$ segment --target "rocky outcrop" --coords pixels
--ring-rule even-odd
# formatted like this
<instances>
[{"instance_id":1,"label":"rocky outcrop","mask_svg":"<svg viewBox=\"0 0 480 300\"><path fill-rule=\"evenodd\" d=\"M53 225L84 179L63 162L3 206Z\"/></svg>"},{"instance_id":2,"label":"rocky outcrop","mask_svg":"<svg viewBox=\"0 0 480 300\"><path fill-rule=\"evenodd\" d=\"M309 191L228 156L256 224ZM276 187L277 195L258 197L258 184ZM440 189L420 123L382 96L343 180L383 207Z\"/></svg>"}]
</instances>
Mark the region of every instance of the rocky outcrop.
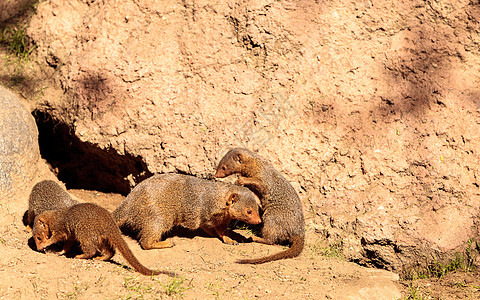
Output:
<instances>
[{"instance_id":1,"label":"rocky outcrop","mask_svg":"<svg viewBox=\"0 0 480 300\"><path fill-rule=\"evenodd\" d=\"M18 97L4 87L0 86L0 197L4 201L12 197L27 188L31 186L31 180L35 177L37 170L37 165L40 159L40 154L38 144L38 133L34 118L22 104Z\"/></svg>"},{"instance_id":2,"label":"rocky outcrop","mask_svg":"<svg viewBox=\"0 0 480 300\"><path fill-rule=\"evenodd\" d=\"M283 1L224 1L216 3L209 1L73 1L41 1L27 31L37 46L35 54L66 94L63 99L44 97L54 115L65 122L79 141L116 155L134 157L140 166L138 174L175 171L205 176L211 174L218 159L232 146L245 146L268 158L292 182L302 198L310 229L342 244L346 256L351 260L388 269L399 269L425 255L447 255L464 247L467 239L477 236L480 174L479 157L480 142L479 75L480 58L478 34L480 30L480 11L475 1L409 1L404 3L387 1ZM141 178L135 174L129 177L132 184ZM74 166L88 166L88 160ZM59 165L59 176L65 170Z\"/></svg>"}]
</instances>

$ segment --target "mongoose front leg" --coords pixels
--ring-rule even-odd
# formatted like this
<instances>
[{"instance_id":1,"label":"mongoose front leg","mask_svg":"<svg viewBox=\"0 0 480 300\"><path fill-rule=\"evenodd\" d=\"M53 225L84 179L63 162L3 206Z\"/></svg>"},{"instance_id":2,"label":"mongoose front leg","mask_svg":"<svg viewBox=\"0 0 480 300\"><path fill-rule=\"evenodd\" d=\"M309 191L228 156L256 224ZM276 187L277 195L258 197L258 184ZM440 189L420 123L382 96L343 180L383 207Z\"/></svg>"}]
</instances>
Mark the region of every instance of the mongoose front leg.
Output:
<instances>
[{"instance_id":1,"label":"mongoose front leg","mask_svg":"<svg viewBox=\"0 0 480 300\"><path fill-rule=\"evenodd\" d=\"M211 236L217 236L216 232L214 231L211 230L213 229L206 227L201 227L205 232L206 233L210 235Z\"/></svg>"},{"instance_id":2,"label":"mongoose front leg","mask_svg":"<svg viewBox=\"0 0 480 300\"><path fill-rule=\"evenodd\" d=\"M254 190L255 190L262 195L266 194L268 189L266 185L260 180L253 178L240 176L237 180L235 184L240 185L248 187Z\"/></svg>"},{"instance_id":3,"label":"mongoose front leg","mask_svg":"<svg viewBox=\"0 0 480 300\"><path fill-rule=\"evenodd\" d=\"M232 239L226 235L225 235L221 236L221 237L224 243L231 245L236 245L240 244L236 241Z\"/></svg>"},{"instance_id":4,"label":"mongoose front leg","mask_svg":"<svg viewBox=\"0 0 480 300\"><path fill-rule=\"evenodd\" d=\"M219 226L215 227L215 231L216 233L222 240L225 244L234 245L238 245L238 242L229 237L230 232L227 227L227 225L223 226Z\"/></svg>"},{"instance_id":5,"label":"mongoose front leg","mask_svg":"<svg viewBox=\"0 0 480 300\"><path fill-rule=\"evenodd\" d=\"M230 245L238 245L238 243L229 237L227 235L229 231L227 229L227 225L222 225L217 226L213 228L203 227L202 228L206 233L212 236L218 236L222 241L223 242Z\"/></svg>"},{"instance_id":6,"label":"mongoose front leg","mask_svg":"<svg viewBox=\"0 0 480 300\"><path fill-rule=\"evenodd\" d=\"M70 251L72 246L73 246L74 242L73 240L66 240L64 243L63 247L61 251L56 252L57 255L63 255L69 252Z\"/></svg>"}]
</instances>

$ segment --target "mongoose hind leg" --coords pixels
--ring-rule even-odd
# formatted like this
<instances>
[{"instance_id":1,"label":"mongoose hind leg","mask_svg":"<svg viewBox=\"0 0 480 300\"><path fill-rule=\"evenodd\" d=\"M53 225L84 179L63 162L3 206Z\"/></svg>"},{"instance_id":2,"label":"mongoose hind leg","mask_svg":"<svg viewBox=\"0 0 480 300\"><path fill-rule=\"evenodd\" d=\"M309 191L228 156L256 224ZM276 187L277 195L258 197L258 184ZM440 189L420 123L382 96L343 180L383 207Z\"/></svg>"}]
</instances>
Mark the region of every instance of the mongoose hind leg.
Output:
<instances>
[{"instance_id":1,"label":"mongoose hind leg","mask_svg":"<svg viewBox=\"0 0 480 300\"><path fill-rule=\"evenodd\" d=\"M174 246L175 245L171 239L169 239L162 241L159 240L156 235L151 234L151 232L142 232L139 242L141 246L144 250L158 249L169 248ZM161 234L160 237L161 239Z\"/></svg>"},{"instance_id":2,"label":"mongoose hind leg","mask_svg":"<svg viewBox=\"0 0 480 300\"><path fill-rule=\"evenodd\" d=\"M164 227L155 227L151 224L144 224L142 229L140 233L140 237L139 242L141 246L144 250L157 249L169 248L175 245L171 239L169 239L162 241L161 240L163 232L165 232Z\"/></svg>"},{"instance_id":3,"label":"mongoose hind leg","mask_svg":"<svg viewBox=\"0 0 480 300\"><path fill-rule=\"evenodd\" d=\"M107 261L111 259L114 256L115 252L113 248L109 245L107 244L103 244L100 248L100 252L102 255L94 257L94 259L99 260Z\"/></svg>"},{"instance_id":4,"label":"mongoose hind leg","mask_svg":"<svg viewBox=\"0 0 480 300\"><path fill-rule=\"evenodd\" d=\"M96 253L97 252L91 253L92 252L85 253L84 251L84 253L77 255L73 258L78 259L89 259L93 257Z\"/></svg>"},{"instance_id":5,"label":"mongoose hind leg","mask_svg":"<svg viewBox=\"0 0 480 300\"><path fill-rule=\"evenodd\" d=\"M140 243L141 247L145 250L158 249L170 248L174 246L175 245L171 239L166 239L168 240L160 241L140 241Z\"/></svg>"},{"instance_id":6,"label":"mongoose hind leg","mask_svg":"<svg viewBox=\"0 0 480 300\"><path fill-rule=\"evenodd\" d=\"M81 243L80 247L83 252L84 253L75 256L76 259L89 259L93 257L97 254L97 249L93 243L89 241L87 242Z\"/></svg>"}]
</instances>

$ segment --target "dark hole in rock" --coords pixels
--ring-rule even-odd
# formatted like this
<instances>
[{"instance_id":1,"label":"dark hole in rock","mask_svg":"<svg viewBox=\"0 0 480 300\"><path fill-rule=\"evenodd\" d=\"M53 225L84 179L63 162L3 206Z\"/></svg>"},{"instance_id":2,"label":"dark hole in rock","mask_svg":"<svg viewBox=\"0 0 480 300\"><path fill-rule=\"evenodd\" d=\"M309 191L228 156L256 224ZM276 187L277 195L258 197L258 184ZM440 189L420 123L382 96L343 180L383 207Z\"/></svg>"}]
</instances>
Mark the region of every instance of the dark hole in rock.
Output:
<instances>
[{"instance_id":1,"label":"dark hole in rock","mask_svg":"<svg viewBox=\"0 0 480 300\"><path fill-rule=\"evenodd\" d=\"M58 179L65 183L68 189L78 189L95 190L108 193L113 192L125 195L129 193L131 189L130 181L126 178L129 177L137 183L151 176L146 165L141 158L129 154L121 155L113 149L102 149L91 143L83 142L74 134L73 130L70 126L54 117L50 112L36 109L32 114L35 118L39 132L39 144L41 155L51 166L57 173Z\"/></svg>"}]
</instances>

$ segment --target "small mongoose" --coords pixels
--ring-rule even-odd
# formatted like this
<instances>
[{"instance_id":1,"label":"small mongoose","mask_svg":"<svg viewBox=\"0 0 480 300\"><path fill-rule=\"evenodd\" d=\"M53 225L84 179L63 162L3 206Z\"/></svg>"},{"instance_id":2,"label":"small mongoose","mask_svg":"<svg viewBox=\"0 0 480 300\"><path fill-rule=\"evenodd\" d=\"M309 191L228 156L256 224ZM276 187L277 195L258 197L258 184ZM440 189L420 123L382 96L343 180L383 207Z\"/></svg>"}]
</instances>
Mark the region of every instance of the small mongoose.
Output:
<instances>
[{"instance_id":1,"label":"small mongoose","mask_svg":"<svg viewBox=\"0 0 480 300\"><path fill-rule=\"evenodd\" d=\"M71 197L59 184L54 181L50 180L45 180L36 184L33 188L30 194L26 225L32 228L35 217L41 213L47 210L53 210L66 208L79 203Z\"/></svg>"},{"instance_id":2,"label":"small mongoose","mask_svg":"<svg viewBox=\"0 0 480 300\"><path fill-rule=\"evenodd\" d=\"M181 226L191 230L203 229L207 233L213 236L217 236L226 244L238 244L228 236L230 233L227 228L231 220L238 220L257 225L261 222L258 209L258 198L247 188L222 182L216 182L187 175L170 173L155 175L139 183L130 193L117 209L113 212L113 216L120 228L138 233L139 242L143 249L158 249L171 247L175 244L169 239L162 241L162 235L168 232L175 226Z\"/></svg>"},{"instance_id":3,"label":"small mongoose","mask_svg":"<svg viewBox=\"0 0 480 300\"><path fill-rule=\"evenodd\" d=\"M254 153L246 149L240 148L234 148L227 153L220 161L215 176L221 178L234 174L241 174L236 183L252 189L259 196L263 212L262 218L263 222L262 233L262 238L257 237L253 237L253 241L268 244L274 244L286 242L291 244L290 248L282 252L261 258L239 260L238 263L258 264L286 258L292 258L298 256L302 251L304 246L305 234L304 228L305 226L302 206L298 195L291 184L266 160Z\"/></svg>"},{"instance_id":4,"label":"small mongoose","mask_svg":"<svg viewBox=\"0 0 480 300\"><path fill-rule=\"evenodd\" d=\"M147 268L139 262L130 249L123 238L110 213L105 209L93 203L81 203L70 207L57 210L49 210L42 213L35 218L33 229L33 236L38 250L41 251L46 247L58 242L64 241L63 251L59 254L67 253L75 241L80 242L80 247L83 252L74 258L85 259L92 258L102 260L108 260L112 258L115 253L115 247L119 251L133 268L143 275L172 274L166 271L154 271Z\"/></svg>"}]
</instances>

